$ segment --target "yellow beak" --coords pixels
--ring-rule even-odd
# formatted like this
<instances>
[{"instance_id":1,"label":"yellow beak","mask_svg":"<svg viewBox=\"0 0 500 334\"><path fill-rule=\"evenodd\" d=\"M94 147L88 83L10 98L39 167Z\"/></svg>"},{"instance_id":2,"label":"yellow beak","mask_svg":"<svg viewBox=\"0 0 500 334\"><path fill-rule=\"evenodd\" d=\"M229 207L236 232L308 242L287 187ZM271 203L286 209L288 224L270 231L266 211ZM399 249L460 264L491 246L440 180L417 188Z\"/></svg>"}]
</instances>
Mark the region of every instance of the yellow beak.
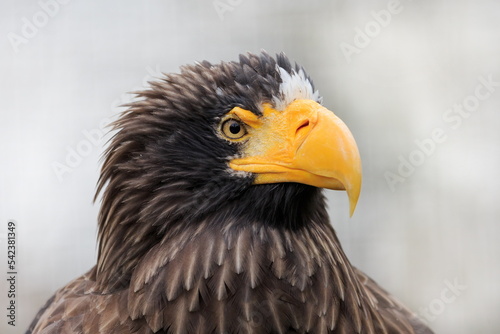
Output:
<instances>
[{"instance_id":1,"label":"yellow beak","mask_svg":"<svg viewBox=\"0 0 500 334\"><path fill-rule=\"evenodd\" d=\"M277 111L268 104L264 105L263 116L257 119L246 110L237 107L230 111L248 125L250 129L248 141L244 144L243 157L234 159L230 163L230 167L235 170L249 172L257 174L254 184L263 184L287 182L296 182L318 187L339 190L346 190L349 198L351 217L359 197L361 186L361 163L358 149L352 134L344 123L329 110L312 100L294 100L284 111Z\"/></svg>"}]
</instances>

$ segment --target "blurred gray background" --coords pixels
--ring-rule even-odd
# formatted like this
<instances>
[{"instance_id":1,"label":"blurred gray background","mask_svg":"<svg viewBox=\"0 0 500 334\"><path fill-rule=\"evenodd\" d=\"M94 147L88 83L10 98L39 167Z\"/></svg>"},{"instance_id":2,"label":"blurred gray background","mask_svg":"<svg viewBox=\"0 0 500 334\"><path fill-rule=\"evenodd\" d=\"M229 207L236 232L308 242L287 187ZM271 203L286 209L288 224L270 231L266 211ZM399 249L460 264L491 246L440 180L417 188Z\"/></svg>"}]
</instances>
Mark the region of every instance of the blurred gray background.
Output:
<instances>
[{"instance_id":1,"label":"blurred gray background","mask_svg":"<svg viewBox=\"0 0 500 334\"><path fill-rule=\"evenodd\" d=\"M100 166L99 159L109 136L103 136L103 126L124 109L117 107L131 98L124 93L140 88L162 72L176 72L180 65L206 59L212 62L237 59L239 53L264 49L273 54L282 51L307 69L324 99L324 104L346 122L357 140L363 160L364 185L355 215L349 220L347 197L344 192L328 192L332 220L350 260L415 311L438 333L500 333L500 226L500 177L500 2L494 0L464 1L439 0L313 1L275 1L251 0L181 1L166 0L105 2L73 0L0 0L0 265L1 269L0 333L23 333L36 312L55 290L89 269L96 260L96 221L99 205L92 202ZM6 228L9 218L17 221L18 245L17 327L6 326Z\"/></svg>"}]
</instances>

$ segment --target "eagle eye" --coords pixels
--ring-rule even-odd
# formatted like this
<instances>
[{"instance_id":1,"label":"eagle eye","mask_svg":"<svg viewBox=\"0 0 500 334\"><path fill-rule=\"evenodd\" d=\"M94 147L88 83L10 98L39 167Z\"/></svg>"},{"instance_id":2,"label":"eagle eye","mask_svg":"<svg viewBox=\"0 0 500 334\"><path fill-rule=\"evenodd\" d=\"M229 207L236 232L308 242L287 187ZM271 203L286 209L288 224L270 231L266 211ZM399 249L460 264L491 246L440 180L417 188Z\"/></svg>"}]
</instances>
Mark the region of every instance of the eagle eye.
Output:
<instances>
[{"instance_id":1,"label":"eagle eye","mask_svg":"<svg viewBox=\"0 0 500 334\"><path fill-rule=\"evenodd\" d=\"M229 139L232 140L237 140L243 138L247 133L247 131L245 126L241 121L234 119L228 119L228 120L223 121L221 130L224 136Z\"/></svg>"}]
</instances>

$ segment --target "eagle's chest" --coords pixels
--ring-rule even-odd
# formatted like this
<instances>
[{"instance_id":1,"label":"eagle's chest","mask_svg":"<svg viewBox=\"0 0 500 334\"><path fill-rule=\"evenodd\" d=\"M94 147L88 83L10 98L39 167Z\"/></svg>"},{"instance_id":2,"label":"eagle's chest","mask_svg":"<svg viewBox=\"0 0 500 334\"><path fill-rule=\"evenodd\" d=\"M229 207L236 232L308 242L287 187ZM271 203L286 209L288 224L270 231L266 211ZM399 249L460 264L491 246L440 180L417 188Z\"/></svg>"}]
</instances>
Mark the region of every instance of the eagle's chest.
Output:
<instances>
[{"instance_id":1,"label":"eagle's chest","mask_svg":"<svg viewBox=\"0 0 500 334\"><path fill-rule=\"evenodd\" d=\"M258 229L249 227L231 235L202 232L193 234L182 243L165 243L154 248L137 268L133 274L129 296L129 305L132 318L145 317L153 330L162 328L181 329L186 320L195 327L206 328L206 332L229 333L284 333L292 330L302 332L315 328L333 328L339 316L339 305L345 298L346 281L350 281L342 257L335 253L334 245L325 231L314 232L308 230L297 233L272 229Z\"/></svg>"}]
</instances>

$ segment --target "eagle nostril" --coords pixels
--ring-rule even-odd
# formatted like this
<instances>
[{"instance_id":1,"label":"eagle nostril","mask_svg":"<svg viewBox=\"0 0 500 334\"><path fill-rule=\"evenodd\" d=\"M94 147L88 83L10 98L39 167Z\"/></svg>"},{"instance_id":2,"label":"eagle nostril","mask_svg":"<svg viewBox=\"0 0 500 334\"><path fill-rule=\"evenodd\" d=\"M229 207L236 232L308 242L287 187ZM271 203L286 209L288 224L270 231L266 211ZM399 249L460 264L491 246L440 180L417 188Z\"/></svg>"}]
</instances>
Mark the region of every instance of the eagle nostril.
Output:
<instances>
[{"instance_id":1,"label":"eagle nostril","mask_svg":"<svg viewBox=\"0 0 500 334\"><path fill-rule=\"evenodd\" d=\"M302 122L299 127L298 127L296 131L296 135L298 135L298 134L301 130L306 129L309 125L309 120L307 119L303 121Z\"/></svg>"}]
</instances>

